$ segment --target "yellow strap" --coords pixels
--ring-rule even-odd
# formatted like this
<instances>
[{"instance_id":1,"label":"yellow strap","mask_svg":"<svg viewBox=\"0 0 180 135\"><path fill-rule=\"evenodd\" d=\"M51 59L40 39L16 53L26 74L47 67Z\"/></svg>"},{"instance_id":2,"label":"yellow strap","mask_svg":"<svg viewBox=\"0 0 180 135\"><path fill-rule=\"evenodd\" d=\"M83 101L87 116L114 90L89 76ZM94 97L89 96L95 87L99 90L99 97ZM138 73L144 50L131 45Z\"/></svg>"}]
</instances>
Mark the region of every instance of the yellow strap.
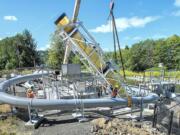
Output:
<instances>
[{"instance_id":1,"label":"yellow strap","mask_svg":"<svg viewBox=\"0 0 180 135\"><path fill-rule=\"evenodd\" d=\"M128 107L131 107L132 105L132 97L128 95L127 94L128 103Z\"/></svg>"}]
</instances>

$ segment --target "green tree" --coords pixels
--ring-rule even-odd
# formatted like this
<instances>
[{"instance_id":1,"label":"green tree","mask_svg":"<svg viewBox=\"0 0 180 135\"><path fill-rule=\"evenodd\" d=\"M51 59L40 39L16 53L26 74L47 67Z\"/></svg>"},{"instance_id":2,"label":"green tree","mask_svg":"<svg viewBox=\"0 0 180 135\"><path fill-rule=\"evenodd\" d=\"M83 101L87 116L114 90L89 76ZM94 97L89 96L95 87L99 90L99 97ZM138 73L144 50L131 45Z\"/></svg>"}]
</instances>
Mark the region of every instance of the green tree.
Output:
<instances>
[{"instance_id":1,"label":"green tree","mask_svg":"<svg viewBox=\"0 0 180 135\"><path fill-rule=\"evenodd\" d=\"M52 36L51 40L50 47L48 50L48 58L47 65L52 68L54 69L58 69L61 68L61 64L63 63L64 53L65 48L61 39L58 35L58 31L56 31Z\"/></svg>"},{"instance_id":2,"label":"green tree","mask_svg":"<svg viewBox=\"0 0 180 135\"><path fill-rule=\"evenodd\" d=\"M28 30L24 30L22 34L20 33L19 33L12 37L8 37L0 41L0 69L11 69L19 67L30 67L34 66L39 63L39 58L38 54L36 50L36 43L31 34Z\"/></svg>"}]
</instances>

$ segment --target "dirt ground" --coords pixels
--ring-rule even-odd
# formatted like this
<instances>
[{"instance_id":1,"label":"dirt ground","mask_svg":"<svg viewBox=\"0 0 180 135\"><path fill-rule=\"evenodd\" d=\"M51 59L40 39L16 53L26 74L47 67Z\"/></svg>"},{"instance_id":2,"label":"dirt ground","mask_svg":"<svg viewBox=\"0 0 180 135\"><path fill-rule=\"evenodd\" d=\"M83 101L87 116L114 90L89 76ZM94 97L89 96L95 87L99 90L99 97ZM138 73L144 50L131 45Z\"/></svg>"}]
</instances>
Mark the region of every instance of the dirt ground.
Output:
<instances>
[{"instance_id":1,"label":"dirt ground","mask_svg":"<svg viewBox=\"0 0 180 135\"><path fill-rule=\"evenodd\" d=\"M107 132L102 128L98 129L96 133L93 130L93 126L92 122L88 121L90 122L79 123L76 118L74 120L71 114L64 114L66 115L61 115L45 116L45 120L39 127L39 128L33 130L31 129L27 129L25 126L26 121L15 117L8 117L8 119L4 120L5 121L0 120L0 135L4 133L13 135L13 134L20 135L85 135L100 134L104 134L106 133L107 135L111 134L111 131ZM170 108L179 102L180 102L180 96L177 102L172 102L170 105L162 107L163 109L162 111L160 110L158 122L159 122L159 128L161 128L166 125L165 129L167 134L168 122L168 118L169 112L167 112L171 110L166 111L165 109ZM0 115L11 111L11 107L8 105L0 105ZM128 123L128 121L121 121L123 120L117 122L122 124L119 125L125 125L123 126L119 126L122 130L126 132L126 127L129 128L126 123ZM179 104L174 109L170 109L175 111L175 117L179 116L180 108ZM147 131L145 131L141 132L141 128L137 127L137 129L133 127L133 130L142 133ZM174 130L173 135L178 135L180 134L179 129L176 133ZM152 117L147 118L149 119L143 119L146 121L152 121ZM177 122L174 117L174 125L178 126L177 125ZM113 130L118 129L118 127L111 129ZM24 89L19 89L24 92ZM165 120L165 123L161 122ZM160 115L161 116L163 117L161 119ZM109 126L111 125L110 123Z\"/></svg>"},{"instance_id":2,"label":"dirt ground","mask_svg":"<svg viewBox=\"0 0 180 135\"><path fill-rule=\"evenodd\" d=\"M7 104L4 104L0 105L0 115L2 113L6 113L11 112L11 106Z\"/></svg>"},{"instance_id":3,"label":"dirt ground","mask_svg":"<svg viewBox=\"0 0 180 135\"><path fill-rule=\"evenodd\" d=\"M71 115L63 115L65 116L53 117L48 118L48 120L44 121L42 125L36 130L34 130L33 135L91 135L92 133L90 131L92 127L92 124L91 126L90 122L79 123L77 120L78 119L73 119Z\"/></svg>"},{"instance_id":4,"label":"dirt ground","mask_svg":"<svg viewBox=\"0 0 180 135\"><path fill-rule=\"evenodd\" d=\"M55 116L47 117L37 129L29 129L26 127L25 126L25 122L21 120L14 117L10 117L7 119L3 121L0 120L0 135L40 135L92 135L91 131L90 131L92 127L91 123L89 122L80 123L70 115L65 115L61 116Z\"/></svg>"},{"instance_id":5,"label":"dirt ground","mask_svg":"<svg viewBox=\"0 0 180 135\"><path fill-rule=\"evenodd\" d=\"M87 122L79 123L78 120L73 118L71 114L62 114L60 115L50 115L45 116L46 119L44 120L40 126L36 129L28 129L25 125L25 121L15 117L10 117L9 115L8 119L4 120L5 121L0 120L0 135L3 133L14 135L95 135L93 134L100 135L105 135L103 134L110 135L115 133L117 134L121 132L122 132L126 135L130 132L133 133L128 135L140 135L140 133L143 135L150 135L151 131L156 134L158 135L159 132L155 133L153 128L152 130L152 117L147 120L145 118L142 123L147 123L145 124L141 124L139 125L138 123L134 124L131 120L114 118L107 121L102 118L99 119L101 120L95 119L91 119ZM157 126L159 131L163 135L163 131L167 132L167 129L162 128L162 126L158 124ZM98 127L93 128L95 124L100 125L100 128ZM178 132L177 133L173 133L173 135L179 135ZM92 122L92 121L96 121L97 122Z\"/></svg>"}]
</instances>

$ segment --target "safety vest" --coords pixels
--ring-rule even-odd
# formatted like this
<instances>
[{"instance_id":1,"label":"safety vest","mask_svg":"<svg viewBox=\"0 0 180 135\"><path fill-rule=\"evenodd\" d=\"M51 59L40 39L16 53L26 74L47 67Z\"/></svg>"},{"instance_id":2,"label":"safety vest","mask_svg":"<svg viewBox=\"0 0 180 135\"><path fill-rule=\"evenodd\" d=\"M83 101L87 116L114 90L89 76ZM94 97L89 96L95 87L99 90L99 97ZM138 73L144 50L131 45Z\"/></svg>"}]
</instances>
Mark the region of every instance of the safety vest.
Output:
<instances>
[{"instance_id":1,"label":"safety vest","mask_svg":"<svg viewBox=\"0 0 180 135\"><path fill-rule=\"evenodd\" d=\"M117 95L117 91L118 93L117 89L115 89L113 90L111 95L113 96L111 97L116 97Z\"/></svg>"},{"instance_id":2,"label":"safety vest","mask_svg":"<svg viewBox=\"0 0 180 135\"><path fill-rule=\"evenodd\" d=\"M34 92L27 92L27 97L30 98L34 98Z\"/></svg>"}]
</instances>

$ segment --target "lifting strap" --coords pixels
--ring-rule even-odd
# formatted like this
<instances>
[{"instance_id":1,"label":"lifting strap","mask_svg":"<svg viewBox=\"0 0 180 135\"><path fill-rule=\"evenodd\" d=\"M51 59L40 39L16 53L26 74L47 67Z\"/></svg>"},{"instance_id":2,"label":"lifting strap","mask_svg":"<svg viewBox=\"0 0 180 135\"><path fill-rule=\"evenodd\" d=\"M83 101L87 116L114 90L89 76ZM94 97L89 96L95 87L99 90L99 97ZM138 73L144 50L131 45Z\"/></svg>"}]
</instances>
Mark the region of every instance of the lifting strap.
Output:
<instances>
[{"instance_id":1,"label":"lifting strap","mask_svg":"<svg viewBox=\"0 0 180 135\"><path fill-rule=\"evenodd\" d=\"M128 95L127 94L128 106L129 107L133 106L132 105L132 97Z\"/></svg>"},{"instance_id":2,"label":"lifting strap","mask_svg":"<svg viewBox=\"0 0 180 135\"><path fill-rule=\"evenodd\" d=\"M119 48L117 48L119 52L120 61L122 66L123 74L124 79L126 79L125 71L123 59L120 45L118 33L116 25L116 23L113 11L114 7L114 2L115 1L111 0L110 5L110 13L109 18L110 16L112 20L113 34L114 48L114 55L116 65L117 63L116 45L116 42L118 47Z\"/></svg>"}]
</instances>

